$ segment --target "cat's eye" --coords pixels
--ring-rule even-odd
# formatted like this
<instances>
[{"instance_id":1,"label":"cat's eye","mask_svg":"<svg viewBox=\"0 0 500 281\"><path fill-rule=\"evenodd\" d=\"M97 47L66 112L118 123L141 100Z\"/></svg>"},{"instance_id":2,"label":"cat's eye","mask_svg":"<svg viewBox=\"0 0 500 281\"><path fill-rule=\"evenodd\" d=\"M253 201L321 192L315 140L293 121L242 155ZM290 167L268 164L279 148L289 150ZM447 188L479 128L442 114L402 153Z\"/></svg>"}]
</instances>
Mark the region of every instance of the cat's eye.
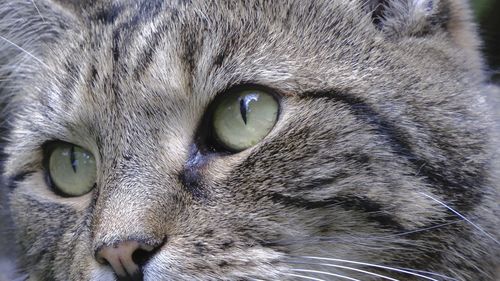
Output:
<instances>
[{"instance_id":1,"label":"cat's eye","mask_svg":"<svg viewBox=\"0 0 500 281\"><path fill-rule=\"evenodd\" d=\"M242 151L259 143L273 128L277 121L279 109L279 105L275 97L271 94L263 90L251 89L234 92L225 96L219 100L214 109L212 123L213 133L218 144L227 149L234 152Z\"/></svg>"},{"instance_id":2,"label":"cat's eye","mask_svg":"<svg viewBox=\"0 0 500 281\"><path fill-rule=\"evenodd\" d=\"M51 183L56 190L63 195L68 196L81 196L91 191L95 184L96 178L96 162L94 156L88 151L78 146L67 143L57 143L52 146L47 155L46 164Z\"/></svg>"}]
</instances>

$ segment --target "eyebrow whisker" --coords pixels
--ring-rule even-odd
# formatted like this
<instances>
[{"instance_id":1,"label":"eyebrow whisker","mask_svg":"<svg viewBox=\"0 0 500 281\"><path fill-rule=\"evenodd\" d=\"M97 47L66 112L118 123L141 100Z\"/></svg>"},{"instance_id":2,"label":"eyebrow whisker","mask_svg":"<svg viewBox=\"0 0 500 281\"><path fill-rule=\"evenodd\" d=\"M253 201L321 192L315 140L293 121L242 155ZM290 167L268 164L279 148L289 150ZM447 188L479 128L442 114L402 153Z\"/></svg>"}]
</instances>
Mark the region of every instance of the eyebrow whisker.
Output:
<instances>
[{"instance_id":1,"label":"eyebrow whisker","mask_svg":"<svg viewBox=\"0 0 500 281\"><path fill-rule=\"evenodd\" d=\"M38 7L35 2L35 0L31 0L31 1L33 4L39 15L43 22L45 22L45 20Z\"/></svg>"},{"instance_id":2,"label":"eyebrow whisker","mask_svg":"<svg viewBox=\"0 0 500 281\"><path fill-rule=\"evenodd\" d=\"M38 58L25 49L21 47L15 43L0 35L0 39L4 40L5 41L23 52L32 58L45 67L50 70L51 70L50 67Z\"/></svg>"}]
</instances>

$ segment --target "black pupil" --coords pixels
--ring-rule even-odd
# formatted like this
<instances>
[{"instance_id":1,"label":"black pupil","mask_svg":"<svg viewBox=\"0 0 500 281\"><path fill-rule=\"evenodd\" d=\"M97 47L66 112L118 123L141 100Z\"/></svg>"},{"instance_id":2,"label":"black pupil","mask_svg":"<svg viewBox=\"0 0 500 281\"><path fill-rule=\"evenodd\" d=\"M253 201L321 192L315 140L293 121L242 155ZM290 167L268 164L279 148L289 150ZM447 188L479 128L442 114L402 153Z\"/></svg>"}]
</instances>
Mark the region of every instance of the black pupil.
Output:
<instances>
[{"instance_id":1,"label":"black pupil","mask_svg":"<svg viewBox=\"0 0 500 281\"><path fill-rule=\"evenodd\" d=\"M252 93L244 96L240 97L239 101L240 105L240 112L243 120L245 124L247 124L248 118L247 114L250 112L249 106L251 102L255 102L259 100L259 94L253 93Z\"/></svg>"},{"instance_id":2,"label":"black pupil","mask_svg":"<svg viewBox=\"0 0 500 281\"><path fill-rule=\"evenodd\" d=\"M248 103L245 102L245 98L241 98L240 101L240 112L243 120L246 125L247 123L247 109Z\"/></svg>"},{"instance_id":3,"label":"black pupil","mask_svg":"<svg viewBox=\"0 0 500 281\"><path fill-rule=\"evenodd\" d=\"M76 173L76 169L77 169L76 167L77 165L75 157L75 147L73 146L71 146L70 153L70 160L73 171Z\"/></svg>"}]
</instances>

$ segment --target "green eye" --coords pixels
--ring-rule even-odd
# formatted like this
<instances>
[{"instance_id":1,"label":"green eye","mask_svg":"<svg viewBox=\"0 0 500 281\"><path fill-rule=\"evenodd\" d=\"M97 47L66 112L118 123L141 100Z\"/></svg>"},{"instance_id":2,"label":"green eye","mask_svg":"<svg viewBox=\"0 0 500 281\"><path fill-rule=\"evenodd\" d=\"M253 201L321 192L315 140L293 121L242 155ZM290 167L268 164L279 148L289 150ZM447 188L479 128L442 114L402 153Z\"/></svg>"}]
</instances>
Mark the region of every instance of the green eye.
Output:
<instances>
[{"instance_id":1,"label":"green eye","mask_svg":"<svg viewBox=\"0 0 500 281\"><path fill-rule=\"evenodd\" d=\"M215 136L220 145L232 151L241 151L255 145L263 139L271 130L277 121L279 108L278 103L272 95L260 90L247 90L224 97L216 106L213 117L212 124Z\"/></svg>"},{"instance_id":2,"label":"green eye","mask_svg":"<svg viewBox=\"0 0 500 281\"><path fill-rule=\"evenodd\" d=\"M69 196L81 196L92 190L96 180L96 164L93 155L88 151L78 146L70 144L57 144L51 151L48 160L48 168L51 181L57 190L63 194Z\"/></svg>"}]
</instances>

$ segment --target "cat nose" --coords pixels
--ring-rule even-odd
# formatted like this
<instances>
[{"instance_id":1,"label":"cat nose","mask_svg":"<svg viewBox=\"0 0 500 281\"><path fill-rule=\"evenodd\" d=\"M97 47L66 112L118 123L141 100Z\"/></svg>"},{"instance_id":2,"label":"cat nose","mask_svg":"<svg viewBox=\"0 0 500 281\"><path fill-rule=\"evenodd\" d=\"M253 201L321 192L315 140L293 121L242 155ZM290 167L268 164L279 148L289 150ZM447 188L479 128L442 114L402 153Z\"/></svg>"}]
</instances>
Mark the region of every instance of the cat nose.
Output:
<instances>
[{"instance_id":1,"label":"cat nose","mask_svg":"<svg viewBox=\"0 0 500 281\"><path fill-rule=\"evenodd\" d=\"M151 258L162 245L164 243L157 245L149 245L131 240L121 242L111 245L101 247L96 253L96 260L102 264L109 264L119 278L119 280L142 280L142 272L140 268Z\"/></svg>"}]
</instances>

